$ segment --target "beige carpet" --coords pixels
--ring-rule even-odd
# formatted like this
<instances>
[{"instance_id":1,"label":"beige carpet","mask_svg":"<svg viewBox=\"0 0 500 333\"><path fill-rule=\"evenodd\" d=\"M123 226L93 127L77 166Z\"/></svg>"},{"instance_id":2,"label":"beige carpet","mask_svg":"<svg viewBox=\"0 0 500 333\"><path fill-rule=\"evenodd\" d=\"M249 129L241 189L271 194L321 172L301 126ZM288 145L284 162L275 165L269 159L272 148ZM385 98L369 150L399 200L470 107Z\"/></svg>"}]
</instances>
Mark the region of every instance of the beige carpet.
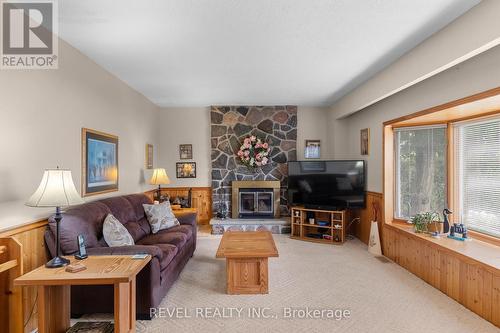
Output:
<instances>
[{"instance_id":1,"label":"beige carpet","mask_svg":"<svg viewBox=\"0 0 500 333\"><path fill-rule=\"evenodd\" d=\"M364 244L357 240L348 241L344 246L333 246L292 240L283 235L275 235L275 241L281 257L269 259L270 291L269 295L233 296L225 295L225 261L214 257L221 236L209 236L201 234L195 255L187 265L180 277L161 304L165 312L178 309L179 313L173 318L164 318L138 322L137 327L138 332L313 332L448 332L452 333L465 332L499 332L497 328L394 263L382 263L367 252ZM350 310L350 318L340 320L328 319L329 312L323 311L323 319L285 318L284 314L285 308L305 309L306 308L324 310ZM205 308L209 311L225 308L242 308L239 319L235 309L232 318L196 318L201 316L200 308ZM273 318L259 319L248 317L248 311L253 308L258 309L266 308L263 312ZM181 318L185 314L192 318Z\"/></svg>"}]
</instances>

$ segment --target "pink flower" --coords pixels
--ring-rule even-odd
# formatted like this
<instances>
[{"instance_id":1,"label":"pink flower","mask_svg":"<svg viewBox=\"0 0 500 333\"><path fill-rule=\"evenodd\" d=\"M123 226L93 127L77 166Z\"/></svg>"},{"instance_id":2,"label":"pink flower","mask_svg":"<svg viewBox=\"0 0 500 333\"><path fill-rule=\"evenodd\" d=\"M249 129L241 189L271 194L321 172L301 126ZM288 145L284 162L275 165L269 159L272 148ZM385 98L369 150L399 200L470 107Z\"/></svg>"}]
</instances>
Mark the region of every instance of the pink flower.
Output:
<instances>
[{"instance_id":1,"label":"pink flower","mask_svg":"<svg viewBox=\"0 0 500 333\"><path fill-rule=\"evenodd\" d=\"M245 157L248 157L250 153L249 151L245 151L244 154Z\"/></svg>"},{"instance_id":2,"label":"pink flower","mask_svg":"<svg viewBox=\"0 0 500 333\"><path fill-rule=\"evenodd\" d=\"M262 146L264 149L268 149L269 146L267 142L266 142L262 144Z\"/></svg>"},{"instance_id":3,"label":"pink flower","mask_svg":"<svg viewBox=\"0 0 500 333\"><path fill-rule=\"evenodd\" d=\"M259 152L255 157L256 160L261 160L262 156Z\"/></svg>"},{"instance_id":4,"label":"pink flower","mask_svg":"<svg viewBox=\"0 0 500 333\"><path fill-rule=\"evenodd\" d=\"M240 149L237 153L237 154L239 157L243 156L243 151L241 150Z\"/></svg>"},{"instance_id":5,"label":"pink flower","mask_svg":"<svg viewBox=\"0 0 500 333\"><path fill-rule=\"evenodd\" d=\"M252 135L250 138L250 139L253 143L256 139L256 137Z\"/></svg>"},{"instance_id":6,"label":"pink flower","mask_svg":"<svg viewBox=\"0 0 500 333\"><path fill-rule=\"evenodd\" d=\"M268 161L268 158L266 157L265 156L262 160L262 165L266 165Z\"/></svg>"},{"instance_id":7,"label":"pink flower","mask_svg":"<svg viewBox=\"0 0 500 333\"><path fill-rule=\"evenodd\" d=\"M255 148L261 148L261 143L259 142L257 142L255 146Z\"/></svg>"},{"instance_id":8,"label":"pink flower","mask_svg":"<svg viewBox=\"0 0 500 333\"><path fill-rule=\"evenodd\" d=\"M261 166L262 164L262 162L258 161L256 163L257 166Z\"/></svg>"},{"instance_id":9,"label":"pink flower","mask_svg":"<svg viewBox=\"0 0 500 333\"><path fill-rule=\"evenodd\" d=\"M245 160L248 161L250 160L250 157L246 157Z\"/></svg>"}]
</instances>

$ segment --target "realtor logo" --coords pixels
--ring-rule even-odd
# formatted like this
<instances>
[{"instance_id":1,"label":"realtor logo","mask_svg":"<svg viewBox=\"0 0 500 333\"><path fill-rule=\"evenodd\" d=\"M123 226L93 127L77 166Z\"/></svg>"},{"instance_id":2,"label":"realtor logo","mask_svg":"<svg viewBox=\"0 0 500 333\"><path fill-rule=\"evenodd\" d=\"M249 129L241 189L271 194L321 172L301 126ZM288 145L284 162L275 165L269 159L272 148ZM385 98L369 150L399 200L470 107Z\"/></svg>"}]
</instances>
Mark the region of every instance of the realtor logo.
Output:
<instances>
[{"instance_id":1,"label":"realtor logo","mask_svg":"<svg viewBox=\"0 0 500 333\"><path fill-rule=\"evenodd\" d=\"M1 2L1 17L2 21L1 28L1 58L0 69L56 69L58 66L58 61L57 52L58 48L56 4L54 1L28 1L10 0Z\"/></svg>"}]
</instances>

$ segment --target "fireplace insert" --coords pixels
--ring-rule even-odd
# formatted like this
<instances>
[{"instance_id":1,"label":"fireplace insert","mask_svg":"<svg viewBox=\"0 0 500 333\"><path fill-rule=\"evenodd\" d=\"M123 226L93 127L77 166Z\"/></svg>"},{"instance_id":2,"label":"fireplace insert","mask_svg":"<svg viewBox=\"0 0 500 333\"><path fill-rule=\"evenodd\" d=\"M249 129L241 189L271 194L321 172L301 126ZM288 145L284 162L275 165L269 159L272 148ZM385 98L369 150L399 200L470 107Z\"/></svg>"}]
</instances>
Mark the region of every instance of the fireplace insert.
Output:
<instances>
[{"instance_id":1,"label":"fireplace insert","mask_svg":"<svg viewBox=\"0 0 500 333\"><path fill-rule=\"evenodd\" d=\"M239 216L241 218L251 218L274 217L274 196L273 189L269 188L245 188L239 190L238 202Z\"/></svg>"}]
</instances>

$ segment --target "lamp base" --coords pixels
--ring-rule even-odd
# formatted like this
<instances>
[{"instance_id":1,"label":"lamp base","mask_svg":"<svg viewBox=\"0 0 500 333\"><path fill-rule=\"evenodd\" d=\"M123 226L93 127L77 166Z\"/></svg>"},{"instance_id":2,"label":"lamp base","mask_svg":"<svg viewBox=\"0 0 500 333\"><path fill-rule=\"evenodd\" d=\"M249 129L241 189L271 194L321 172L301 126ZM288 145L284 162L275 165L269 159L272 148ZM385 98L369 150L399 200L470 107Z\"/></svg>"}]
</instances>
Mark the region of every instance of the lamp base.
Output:
<instances>
[{"instance_id":1,"label":"lamp base","mask_svg":"<svg viewBox=\"0 0 500 333\"><path fill-rule=\"evenodd\" d=\"M65 266L69 264L71 262L68 259L56 256L51 260L45 264L45 267L50 268L56 268Z\"/></svg>"}]
</instances>

